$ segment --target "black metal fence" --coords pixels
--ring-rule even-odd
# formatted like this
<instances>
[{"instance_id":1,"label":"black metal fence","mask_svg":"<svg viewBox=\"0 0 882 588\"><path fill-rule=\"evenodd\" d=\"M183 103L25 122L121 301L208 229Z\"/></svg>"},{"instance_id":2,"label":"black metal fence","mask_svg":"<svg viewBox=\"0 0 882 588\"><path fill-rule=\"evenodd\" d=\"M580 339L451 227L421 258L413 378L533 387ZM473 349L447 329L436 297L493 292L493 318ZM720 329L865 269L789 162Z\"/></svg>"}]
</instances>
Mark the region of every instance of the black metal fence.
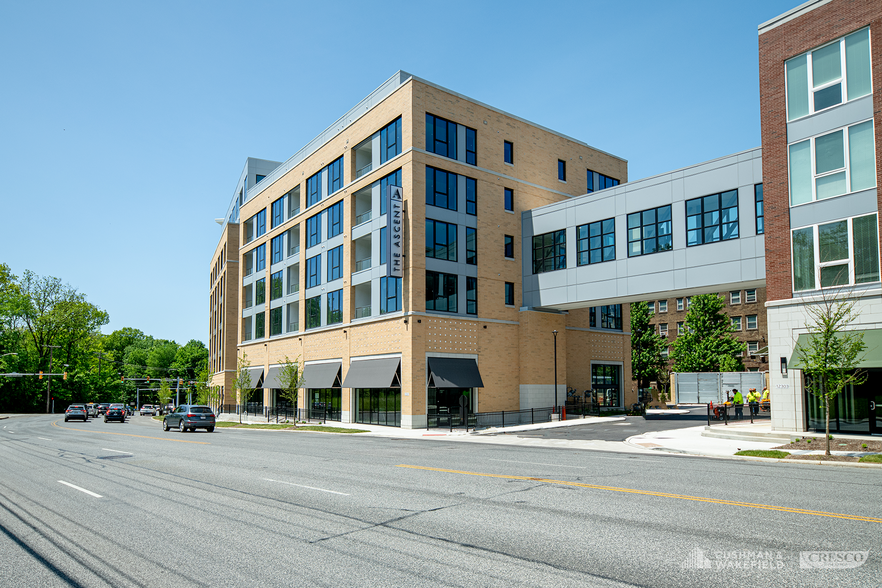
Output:
<instances>
[{"instance_id":1,"label":"black metal fence","mask_svg":"<svg viewBox=\"0 0 882 588\"><path fill-rule=\"evenodd\" d=\"M754 423L760 421L767 421L771 420L771 412L769 402L762 402L758 403L732 404L729 403L715 404L711 403L707 405L707 425L720 424L728 425L729 421Z\"/></svg>"},{"instance_id":2,"label":"black metal fence","mask_svg":"<svg viewBox=\"0 0 882 588\"><path fill-rule=\"evenodd\" d=\"M550 422L554 420L569 420L599 414L599 407L596 403L588 402L569 402L565 405L560 407L542 407L518 410L471 413L464 419L459 412L432 414L427 415L427 429L436 428L447 428L451 430L461 428L471 429L480 428L501 428L522 425Z\"/></svg>"}]
</instances>

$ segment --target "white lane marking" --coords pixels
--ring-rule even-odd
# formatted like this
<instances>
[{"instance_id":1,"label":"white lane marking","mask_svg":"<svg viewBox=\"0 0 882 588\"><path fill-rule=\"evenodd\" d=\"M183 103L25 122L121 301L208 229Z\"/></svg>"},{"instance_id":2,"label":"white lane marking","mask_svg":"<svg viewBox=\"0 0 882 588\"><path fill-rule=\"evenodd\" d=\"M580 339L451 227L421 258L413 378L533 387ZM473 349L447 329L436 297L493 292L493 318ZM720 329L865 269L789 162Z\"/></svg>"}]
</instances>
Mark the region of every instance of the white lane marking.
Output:
<instances>
[{"instance_id":1,"label":"white lane marking","mask_svg":"<svg viewBox=\"0 0 882 588\"><path fill-rule=\"evenodd\" d=\"M308 489L341 495L345 496L349 496L349 494L344 493L330 490L313 487L288 482L265 478L264 480L267 481L280 483Z\"/></svg>"},{"instance_id":2,"label":"white lane marking","mask_svg":"<svg viewBox=\"0 0 882 588\"><path fill-rule=\"evenodd\" d=\"M102 448L103 451L107 451L124 454L133 455L133 453L124 451L115 450L106 448Z\"/></svg>"},{"instance_id":3,"label":"white lane marking","mask_svg":"<svg viewBox=\"0 0 882 588\"><path fill-rule=\"evenodd\" d=\"M65 485L82 492L97 498L102 498L102 496L100 495L85 489L64 481L59 480L58 482Z\"/></svg>"},{"instance_id":4,"label":"white lane marking","mask_svg":"<svg viewBox=\"0 0 882 588\"><path fill-rule=\"evenodd\" d=\"M48 438L38 437L38 439L51 441L52 440Z\"/></svg>"},{"instance_id":5,"label":"white lane marking","mask_svg":"<svg viewBox=\"0 0 882 588\"><path fill-rule=\"evenodd\" d=\"M514 460L488 459L491 461L496 461L512 463L519 463L533 465L539 465L553 467L561 467L583 469L587 469L587 466L571 466L567 465L553 464L537 462L530 462Z\"/></svg>"}]
</instances>

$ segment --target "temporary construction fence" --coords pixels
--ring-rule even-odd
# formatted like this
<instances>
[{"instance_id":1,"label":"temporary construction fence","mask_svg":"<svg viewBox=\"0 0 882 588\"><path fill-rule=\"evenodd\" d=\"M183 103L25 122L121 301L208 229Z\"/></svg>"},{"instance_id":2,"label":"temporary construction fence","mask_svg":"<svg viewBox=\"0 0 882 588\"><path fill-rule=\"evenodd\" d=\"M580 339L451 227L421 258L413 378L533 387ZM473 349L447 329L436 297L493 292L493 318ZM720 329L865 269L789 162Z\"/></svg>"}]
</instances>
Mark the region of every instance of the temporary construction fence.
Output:
<instances>
[{"instance_id":1,"label":"temporary construction fence","mask_svg":"<svg viewBox=\"0 0 882 588\"><path fill-rule=\"evenodd\" d=\"M735 389L739 390L746 399L747 393L752 387L761 392L767 385L766 378L767 372L709 372L705 373L672 373L674 395L673 401L679 404L696 404L721 403L726 401L726 392Z\"/></svg>"}]
</instances>

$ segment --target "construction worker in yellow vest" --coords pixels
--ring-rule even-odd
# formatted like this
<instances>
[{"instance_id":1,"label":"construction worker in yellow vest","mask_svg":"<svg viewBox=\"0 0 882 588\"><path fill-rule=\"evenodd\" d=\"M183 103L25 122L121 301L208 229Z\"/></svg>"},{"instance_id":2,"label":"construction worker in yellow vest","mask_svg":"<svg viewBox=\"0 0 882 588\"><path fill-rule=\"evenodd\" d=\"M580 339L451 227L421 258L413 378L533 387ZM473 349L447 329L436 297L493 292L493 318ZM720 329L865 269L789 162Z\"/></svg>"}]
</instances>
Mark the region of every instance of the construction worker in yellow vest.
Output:
<instances>
[{"instance_id":1,"label":"construction worker in yellow vest","mask_svg":"<svg viewBox=\"0 0 882 588\"><path fill-rule=\"evenodd\" d=\"M755 388L750 388L748 394L747 398L751 413L752 416L756 416L758 413L760 396L757 392Z\"/></svg>"},{"instance_id":2,"label":"construction worker in yellow vest","mask_svg":"<svg viewBox=\"0 0 882 588\"><path fill-rule=\"evenodd\" d=\"M764 411L770 411L770 402L769 391L767 387L764 387L761 397L761 406Z\"/></svg>"},{"instance_id":3,"label":"construction worker in yellow vest","mask_svg":"<svg viewBox=\"0 0 882 588\"><path fill-rule=\"evenodd\" d=\"M744 399L742 394L738 389L733 389L733 404L735 408L735 413L736 419L743 419L743 409Z\"/></svg>"}]
</instances>

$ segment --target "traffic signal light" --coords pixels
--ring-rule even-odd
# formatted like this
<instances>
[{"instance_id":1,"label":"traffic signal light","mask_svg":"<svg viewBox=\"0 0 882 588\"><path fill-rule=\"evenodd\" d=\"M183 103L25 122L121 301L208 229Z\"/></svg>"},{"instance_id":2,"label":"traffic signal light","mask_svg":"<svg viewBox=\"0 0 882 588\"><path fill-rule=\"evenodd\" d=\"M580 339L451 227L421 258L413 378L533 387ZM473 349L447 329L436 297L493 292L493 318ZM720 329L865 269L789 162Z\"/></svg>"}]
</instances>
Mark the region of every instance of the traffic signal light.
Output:
<instances>
[{"instance_id":1,"label":"traffic signal light","mask_svg":"<svg viewBox=\"0 0 882 588\"><path fill-rule=\"evenodd\" d=\"M150 377L148 376L147 376L147 382L149 385L150 381Z\"/></svg>"},{"instance_id":2,"label":"traffic signal light","mask_svg":"<svg viewBox=\"0 0 882 588\"><path fill-rule=\"evenodd\" d=\"M63 380L66 380L67 378L67 372L65 372L67 371L63 372Z\"/></svg>"},{"instance_id":3,"label":"traffic signal light","mask_svg":"<svg viewBox=\"0 0 882 588\"><path fill-rule=\"evenodd\" d=\"M121 375L121 382L124 382L125 379L124 376Z\"/></svg>"},{"instance_id":4,"label":"traffic signal light","mask_svg":"<svg viewBox=\"0 0 882 588\"><path fill-rule=\"evenodd\" d=\"M179 380L178 384L181 385L182 385L182 379L179 378Z\"/></svg>"},{"instance_id":5,"label":"traffic signal light","mask_svg":"<svg viewBox=\"0 0 882 588\"><path fill-rule=\"evenodd\" d=\"M39 373L39 379L42 380L43 378L43 373L42 369Z\"/></svg>"}]
</instances>

